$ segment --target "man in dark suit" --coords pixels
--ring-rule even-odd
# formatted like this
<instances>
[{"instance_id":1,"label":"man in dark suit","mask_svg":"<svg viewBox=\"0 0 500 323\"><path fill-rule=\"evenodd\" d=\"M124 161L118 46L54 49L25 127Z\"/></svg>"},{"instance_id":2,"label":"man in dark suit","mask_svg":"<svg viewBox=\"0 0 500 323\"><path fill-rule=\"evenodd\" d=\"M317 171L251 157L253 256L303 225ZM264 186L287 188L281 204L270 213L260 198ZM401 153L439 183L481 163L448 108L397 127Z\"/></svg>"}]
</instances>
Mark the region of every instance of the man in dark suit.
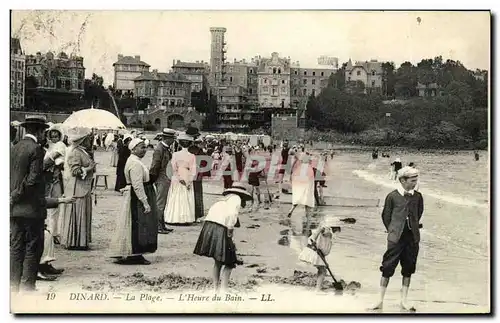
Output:
<instances>
[{"instance_id":1,"label":"man in dark suit","mask_svg":"<svg viewBox=\"0 0 500 323\"><path fill-rule=\"evenodd\" d=\"M387 195L382 214L382 221L388 233L387 244L387 250L384 254L380 270L382 274L380 285L380 301L372 308L375 310L382 310L385 293L390 279L393 275L399 262L402 268L401 273L402 277L401 304L401 309L405 311L415 311L415 309L407 304L407 298L411 277L415 273L420 239L420 222L424 209L423 197L415 188L418 182L418 170L407 166L399 170L398 177L401 186Z\"/></svg>"},{"instance_id":2,"label":"man in dark suit","mask_svg":"<svg viewBox=\"0 0 500 323\"><path fill-rule=\"evenodd\" d=\"M45 131L48 127L43 117L29 116L21 125L26 129L26 135L11 149L10 172L10 269L11 290L17 292L20 287L24 290L35 290L38 267L43 250L44 236L44 223L46 216L45 183L42 175L44 154L41 144Z\"/></svg>"},{"instance_id":3,"label":"man in dark suit","mask_svg":"<svg viewBox=\"0 0 500 323\"><path fill-rule=\"evenodd\" d=\"M157 192L158 224L158 233L163 234L167 234L173 231L173 230L166 227L164 220L164 211L166 206L168 194L171 182L171 178L167 175L167 166L170 167L170 160L171 162L173 152L171 146L175 138L175 131L171 129L165 128L162 133L162 138L154 150L153 157L150 169L150 182L155 183Z\"/></svg>"}]
</instances>

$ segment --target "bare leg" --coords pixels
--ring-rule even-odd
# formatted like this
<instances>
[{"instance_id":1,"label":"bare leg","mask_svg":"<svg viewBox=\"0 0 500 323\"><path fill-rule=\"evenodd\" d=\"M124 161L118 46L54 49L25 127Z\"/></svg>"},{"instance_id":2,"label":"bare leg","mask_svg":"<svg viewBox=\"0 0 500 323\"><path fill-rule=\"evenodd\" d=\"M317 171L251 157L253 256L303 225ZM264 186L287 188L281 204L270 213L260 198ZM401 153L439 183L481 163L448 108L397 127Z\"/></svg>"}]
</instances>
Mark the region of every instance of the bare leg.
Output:
<instances>
[{"instance_id":1,"label":"bare leg","mask_svg":"<svg viewBox=\"0 0 500 323\"><path fill-rule=\"evenodd\" d=\"M225 265L222 271L222 291L224 291L224 292L228 290L230 277L232 269L233 268L229 268L226 266Z\"/></svg>"},{"instance_id":2,"label":"bare leg","mask_svg":"<svg viewBox=\"0 0 500 323\"><path fill-rule=\"evenodd\" d=\"M257 195L257 199L259 206L261 203L261 198L260 187L255 187L256 195Z\"/></svg>"},{"instance_id":3,"label":"bare leg","mask_svg":"<svg viewBox=\"0 0 500 323\"><path fill-rule=\"evenodd\" d=\"M415 312L416 310L415 308L407 303L407 299L411 277L403 277L402 280L401 300L401 302L400 306L402 310L406 311Z\"/></svg>"},{"instance_id":4,"label":"bare leg","mask_svg":"<svg viewBox=\"0 0 500 323\"><path fill-rule=\"evenodd\" d=\"M253 210L254 203L254 199L253 201L255 187L254 186L250 186L252 187L251 190L252 200L251 207Z\"/></svg>"},{"instance_id":5,"label":"bare leg","mask_svg":"<svg viewBox=\"0 0 500 323\"><path fill-rule=\"evenodd\" d=\"M213 279L214 289L216 293L219 291L220 283L220 275L222 264L222 263L216 260L214 261L213 274Z\"/></svg>"},{"instance_id":6,"label":"bare leg","mask_svg":"<svg viewBox=\"0 0 500 323\"><path fill-rule=\"evenodd\" d=\"M379 302L374 306L369 309L376 310L381 310L383 307L383 303L384 299L388 284L390 279L385 277L381 277L380 284L380 295Z\"/></svg>"},{"instance_id":7,"label":"bare leg","mask_svg":"<svg viewBox=\"0 0 500 323\"><path fill-rule=\"evenodd\" d=\"M323 282L326 276L326 268L323 266L318 266L318 274L317 278L316 291L321 291L322 289Z\"/></svg>"}]
</instances>

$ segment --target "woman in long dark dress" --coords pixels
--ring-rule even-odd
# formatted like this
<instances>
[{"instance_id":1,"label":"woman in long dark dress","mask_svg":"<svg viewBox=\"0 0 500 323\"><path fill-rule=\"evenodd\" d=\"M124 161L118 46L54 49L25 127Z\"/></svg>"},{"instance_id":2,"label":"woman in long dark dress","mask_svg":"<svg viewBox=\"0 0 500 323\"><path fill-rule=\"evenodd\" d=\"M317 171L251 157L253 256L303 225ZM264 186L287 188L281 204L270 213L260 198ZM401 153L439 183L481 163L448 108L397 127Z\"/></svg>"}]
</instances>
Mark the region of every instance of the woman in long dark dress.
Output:
<instances>
[{"instance_id":1,"label":"woman in long dark dress","mask_svg":"<svg viewBox=\"0 0 500 323\"><path fill-rule=\"evenodd\" d=\"M197 220L204 217L203 187L202 180L204 176L210 176L210 170L203 172L199 171L207 168L208 162L208 157L199 146L201 140L197 139L191 147L189 147L188 151L193 154L197 156L196 162L197 172L196 178L193 182L193 186L195 202L195 219Z\"/></svg>"},{"instance_id":2,"label":"woman in long dark dress","mask_svg":"<svg viewBox=\"0 0 500 323\"><path fill-rule=\"evenodd\" d=\"M141 139L135 138L130 141L128 148L131 150L131 154L126 163L124 171L128 189L125 191L123 204L117 222L115 237L112 242L112 258L120 258L114 262L120 264L139 264L148 265L151 263L143 257L143 254L150 253L154 253L157 249L157 244L158 238L156 195L152 183L150 183L149 170L141 160L146 153L147 147Z\"/></svg>"},{"instance_id":3,"label":"woman in long dark dress","mask_svg":"<svg viewBox=\"0 0 500 323\"><path fill-rule=\"evenodd\" d=\"M133 137L131 135L125 134L122 143L119 140L117 148L118 150L118 161L116 171L116 178L115 191L119 192L122 189L127 185L125 178L124 168L127 161L131 153L128 146Z\"/></svg>"}]
</instances>

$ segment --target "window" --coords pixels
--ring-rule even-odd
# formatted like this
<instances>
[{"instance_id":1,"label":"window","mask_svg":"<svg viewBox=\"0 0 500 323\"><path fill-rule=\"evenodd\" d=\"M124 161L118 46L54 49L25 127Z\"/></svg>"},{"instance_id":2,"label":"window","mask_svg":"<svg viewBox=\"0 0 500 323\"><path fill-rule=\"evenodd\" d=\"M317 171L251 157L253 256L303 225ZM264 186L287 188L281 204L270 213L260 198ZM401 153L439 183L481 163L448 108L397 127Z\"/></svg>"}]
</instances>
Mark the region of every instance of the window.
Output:
<instances>
[{"instance_id":1,"label":"window","mask_svg":"<svg viewBox=\"0 0 500 323\"><path fill-rule=\"evenodd\" d=\"M375 81L372 81L371 83L372 87L375 87Z\"/></svg>"},{"instance_id":2,"label":"window","mask_svg":"<svg viewBox=\"0 0 500 323\"><path fill-rule=\"evenodd\" d=\"M267 84L267 79L264 79L264 84Z\"/></svg>"},{"instance_id":3,"label":"window","mask_svg":"<svg viewBox=\"0 0 500 323\"><path fill-rule=\"evenodd\" d=\"M273 74L276 74L276 68L273 68Z\"/></svg>"},{"instance_id":4,"label":"window","mask_svg":"<svg viewBox=\"0 0 500 323\"><path fill-rule=\"evenodd\" d=\"M312 95L315 96L315 89L312 89Z\"/></svg>"},{"instance_id":5,"label":"window","mask_svg":"<svg viewBox=\"0 0 500 323\"><path fill-rule=\"evenodd\" d=\"M286 92L286 87L282 87L281 91L282 93L286 93L287 91Z\"/></svg>"},{"instance_id":6,"label":"window","mask_svg":"<svg viewBox=\"0 0 500 323\"><path fill-rule=\"evenodd\" d=\"M278 74L281 74L281 69L278 69Z\"/></svg>"},{"instance_id":7,"label":"window","mask_svg":"<svg viewBox=\"0 0 500 323\"><path fill-rule=\"evenodd\" d=\"M297 89L294 89L293 94L296 95L297 95Z\"/></svg>"},{"instance_id":8,"label":"window","mask_svg":"<svg viewBox=\"0 0 500 323\"><path fill-rule=\"evenodd\" d=\"M313 70L312 75L315 76L315 72Z\"/></svg>"},{"instance_id":9,"label":"window","mask_svg":"<svg viewBox=\"0 0 500 323\"><path fill-rule=\"evenodd\" d=\"M285 84L285 80L282 80L282 84Z\"/></svg>"},{"instance_id":10,"label":"window","mask_svg":"<svg viewBox=\"0 0 500 323\"><path fill-rule=\"evenodd\" d=\"M263 92L267 93L269 90L270 89L266 86L265 85L262 89Z\"/></svg>"},{"instance_id":11,"label":"window","mask_svg":"<svg viewBox=\"0 0 500 323\"><path fill-rule=\"evenodd\" d=\"M372 72L372 76L375 76L376 75L376 71L374 69Z\"/></svg>"},{"instance_id":12,"label":"window","mask_svg":"<svg viewBox=\"0 0 500 323\"><path fill-rule=\"evenodd\" d=\"M303 84L306 85L307 83L307 79L303 79Z\"/></svg>"},{"instance_id":13,"label":"window","mask_svg":"<svg viewBox=\"0 0 500 323\"><path fill-rule=\"evenodd\" d=\"M348 80L349 81L351 81L351 77L349 75Z\"/></svg>"},{"instance_id":14,"label":"window","mask_svg":"<svg viewBox=\"0 0 500 323\"><path fill-rule=\"evenodd\" d=\"M272 95L276 95L276 90L274 87L272 90Z\"/></svg>"},{"instance_id":15,"label":"window","mask_svg":"<svg viewBox=\"0 0 500 323\"><path fill-rule=\"evenodd\" d=\"M321 76L324 76L324 72L321 72Z\"/></svg>"},{"instance_id":16,"label":"window","mask_svg":"<svg viewBox=\"0 0 500 323\"><path fill-rule=\"evenodd\" d=\"M316 84L316 80L314 79L312 79L312 85L315 85Z\"/></svg>"},{"instance_id":17,"label":"window","mask_svg":"<svg viewBox=\"0 0 500 323\"><path fill-rule=\"evenodd\" d=\"M252 88L249 89L249 94L252 94Z\"/></svg>"},{"instance_id":18,"label":"window","mask_svg":"<svg viewBox=\"0 0 500 323\"><path fill-rule=\"evenodd\" d=\"M295 75L298 75L298 71L296 69L294 72Z\"/></svg>"},{"instance_id":19,"label":"window","mask_svg":"<svg viewBox=\"0 0 500 323\"><path fill-rule=\"evenodd\" d=\"M230 80L231 83L233 81L233 77L231 75Z\"/></svg>"},{"instance_id":20,"label":"window","mask_svg":"<svg viewBox=\"0 0 500 323\"><path fill-rule=\"evenodd\" d=\"M304 76L307 76L307 71L304 71Z\"/></svg>"},{"instance_id":21,"label":"window","mask_svg":"<svg viewBox=\"0 0 500 323\"><path fill-rule=\"evenodd\" d=\"M251 75L253 73L253 69L250 69L249 72Z\"/></svg>"},{"instance_id":22,"label":"window","mask_svg":"<svg viewBox=\"0 0 500 323\"><path fill-rule=\"evenodd\" d=\"M360 76L361 74L361 72L359 71L357 71L357 75Z\"/></svg>"},{"instance_id":23,"label":"window","mask_svg":"<svg viewBox=\"0 0 500 323\"><path fill-rule=\"evenodd\" d=\"M303 89L303 95L306 96L307 94L307 89Z\"/></svg>"}]
</instances>

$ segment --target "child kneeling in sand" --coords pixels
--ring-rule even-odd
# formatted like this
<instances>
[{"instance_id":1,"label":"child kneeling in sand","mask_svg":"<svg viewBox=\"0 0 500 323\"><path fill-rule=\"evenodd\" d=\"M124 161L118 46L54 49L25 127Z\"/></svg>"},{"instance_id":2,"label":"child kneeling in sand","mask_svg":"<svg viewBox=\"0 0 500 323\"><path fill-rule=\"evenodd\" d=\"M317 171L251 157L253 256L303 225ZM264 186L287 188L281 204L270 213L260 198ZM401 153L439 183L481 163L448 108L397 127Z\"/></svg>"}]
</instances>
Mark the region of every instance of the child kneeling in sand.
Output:
<instances>
[{"instance_id":1,"label":"child kneeling in sand","mask_svg":"<svg viewBox=\"0 0 500 323\"><path fill-rule=\"evenodd\" d=\"M338 220L332 219L328 219L317 229L312 231L311 235L308 239L308 244L302 251L299 256L299 260L311 264L317 268L317 279L316 290L321 291L323 282L327 273L327 269L324 261L323 261L318 253L321 252L325 258L330 253L333 241L334 233L341 231Z\"/></svg>"},{"instance_id":2,"label":"child kneeling in sand","mask_svg":"<svg viewBox=\"0 0 500 323\"><path fill-rule=\"evenodd\" d=\"M193 254L209 257L214 259L213 278L215 291L218 292L220 285L220 277L222 266L224 266L222 273L222 290L227 290L232 269L238 264L243 264L237 258L235 245L232 238L234 228L238 220L239 209L245 207L246 201L252 201L253 199L243 186L237 183L233 183L232 187L225 190L222 194L226 197L217 202L210 208L206 217L196 245Z\"/></svg>"}]
</instances>

